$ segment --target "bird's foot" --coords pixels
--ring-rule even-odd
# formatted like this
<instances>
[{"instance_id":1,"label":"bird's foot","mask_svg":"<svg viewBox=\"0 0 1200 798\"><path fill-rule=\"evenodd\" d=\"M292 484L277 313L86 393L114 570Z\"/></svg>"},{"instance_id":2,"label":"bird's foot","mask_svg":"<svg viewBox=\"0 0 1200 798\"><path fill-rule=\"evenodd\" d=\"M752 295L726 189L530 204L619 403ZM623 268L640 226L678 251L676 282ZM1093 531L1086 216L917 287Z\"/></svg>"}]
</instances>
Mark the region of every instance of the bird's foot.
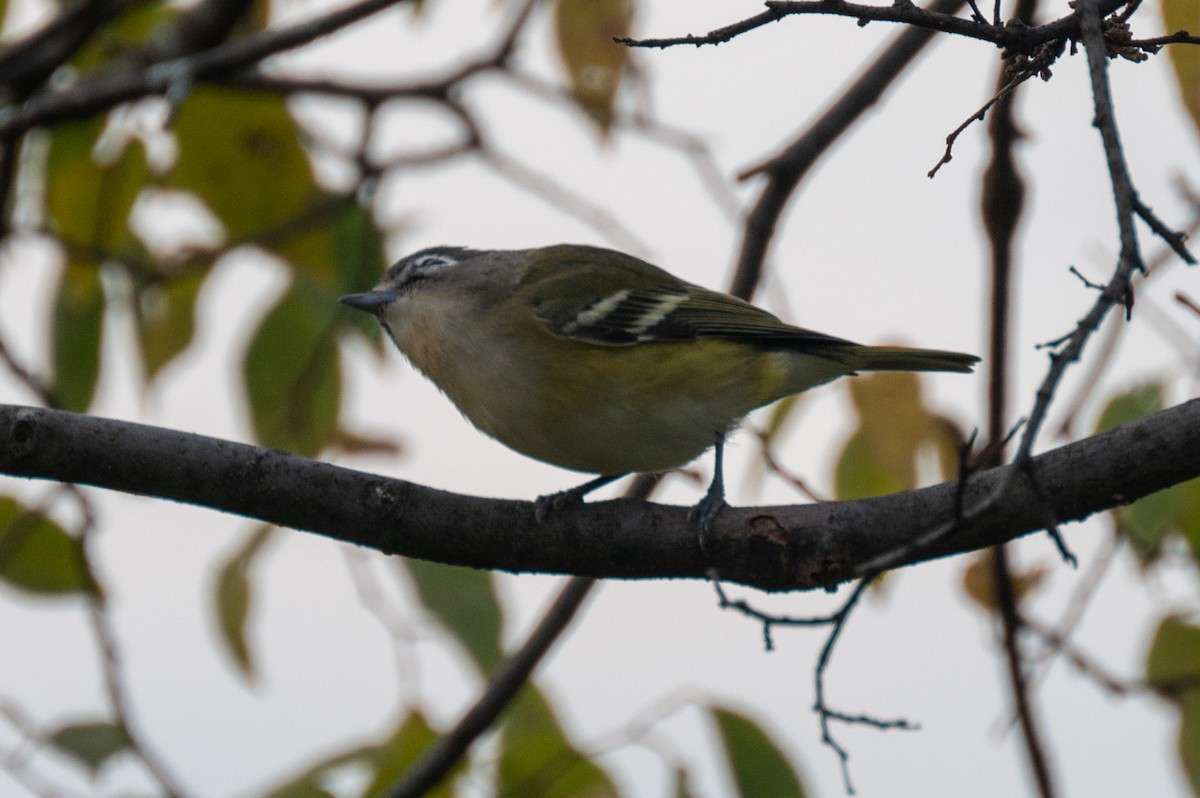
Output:
<instances>
[{"instance_id":1,"label":"bird's foot","mask_svg":"<svg viewBox=\"0 0 1200 798\"><path fill-rule=\"evenodd\" d=\"M537 497L534 503L534 515L536 523L541 524L554 513L563 511L574 507L582 503L585 496L592 491L604 485L619 479L621 475L601 476L573 488Z\"/></svg>"}]
</instances>

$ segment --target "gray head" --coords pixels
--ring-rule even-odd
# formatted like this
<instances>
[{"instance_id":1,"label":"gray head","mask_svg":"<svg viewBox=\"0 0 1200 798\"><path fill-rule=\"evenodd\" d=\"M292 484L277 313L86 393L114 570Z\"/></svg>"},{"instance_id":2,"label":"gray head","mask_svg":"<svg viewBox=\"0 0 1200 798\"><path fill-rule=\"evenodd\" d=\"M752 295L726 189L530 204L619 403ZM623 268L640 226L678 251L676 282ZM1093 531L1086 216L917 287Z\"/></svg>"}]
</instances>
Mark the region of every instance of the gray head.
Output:
<instances>
[{"instance_id":1,"label":"gray head","mask_svg":"<svg viewBox=\"0 0 1200 798\"><path fill-rule=\"evenodd\" d=\"M461 262L483 254L478 250L453 246L440 246L423 249L401 259L389 267L372 291L342 296L339 301L351 307L378 314L389 304L410 290L421 281L436 279Z\"/></svg>"}]
</instances>

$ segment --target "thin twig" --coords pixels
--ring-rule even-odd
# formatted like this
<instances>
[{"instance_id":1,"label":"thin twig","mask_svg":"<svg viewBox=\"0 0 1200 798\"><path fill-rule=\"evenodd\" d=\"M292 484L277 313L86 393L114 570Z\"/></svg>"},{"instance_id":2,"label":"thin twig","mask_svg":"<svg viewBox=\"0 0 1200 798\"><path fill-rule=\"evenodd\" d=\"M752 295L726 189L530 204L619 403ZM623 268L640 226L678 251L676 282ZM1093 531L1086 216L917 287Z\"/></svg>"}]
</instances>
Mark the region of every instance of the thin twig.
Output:
<instances>
[{"instance_id":1,"label":"thin twig","mask_svg":"<svg viewBox=\"0 0 1200 798\"><path fill-rule=\"evenodd\" d=\"M361 0L357 3L311 20L280 29L273 29L223 44L196 54L163 62L148 68L141 65L120 72L98 76L61 91L41 91L19 105L0 109L0 139L32 128L82 118L107 110L121 103L148 96L164 94L178 86L240 72L272 55L302 46L389 7L410 0Z\"/></svg>"},{"instance_id":2,"label":"thin twig","mask_svg":"<svg viewBox=\"0 0 1200 798\"><path fill-rule=\"evenodd\" d=\"M473 742L495 723L501 712L509 705L554 643L569 625L587 597L600 581L589 577L571 577L566 583L532 632L515 652L507 657L490 675L487 687L451 730L425 751L417 761L388 793L389 798L419 798L439 783L462 757ZM629 488L626 495L647 498L657 484L654 477L640 476Z\"/></svg>"},{"instance_id":3,"label":"thin twig","mask_svg":"<svg viewBox=\"0 0 1200 798\"><path fill-rule=\"evenodd\" d=\"M783 18L786 14L772 10L767 10L751 17L713 30L706 34L700 35L688 34L680 37L637 39L626 37L618 37L614 39L617 43L632 47L661 49L682 44L700 46L727 42L739 35L766 25Z\"/></svg>"},{"instance_id":4,"label":"thin twig","mask_svg":"<svg viewBox=\"0 0 1200 798\"><path fill-rule=\"evenodd\" d=\"M865 715L851 715L831 710L826 702L825 691L825 675L836 643L840 636L851 613L872 581L872 577L860 580L855 586L847 600L835 615L831 630L819 656L815 674L815 699L814 710L818 713L823 743L829 746L839 758L846 791L851 795L855 793L848 768L849 753L834 737L830 728L830 721L839 721L847 723L865 725L880 729L916 730L920 727L903 719L881 720Z\"/></svg>"},{"instance_id":5,"label":"thin twig","mask_svg":"<svg viewBox=\"0 0 1200 798\"><path fill-rule=\"evenodd\" d=\"M762 173L767 180L747 218L731 293L744 298L752 293L761 277L767 250L785 206L808 171L866 110L876 103L904 72L906 68L933 38L933 31L911 27L898 35L887 48L821 116L818 120L779 154L760 164L743 171L738 178L744 180ZM966 0L935 0L930 9L937 13L950 14L961 8Z\"/></svg>"},{"instance_id":6,"label":"thin twig","mask_svg":"<svg viewBox=\"0 0 1200 798\"><path fill-rule=\"evenodd\" d=\"M92 569L92 560L89 549L97 528L90 500L77 485L66 485L65 490L79 506L82 517L80 539L83 566L93 586L87 597L88 617L100 651L100 661L105 688L116 722L124 732L129 750L141 761L147 771L158 783L168 798L182 798L187 795L168 766L159 757L138 730L132 719L132 707L122 670L122 661L107 603Z\"/></svg>"},{"instance_id":7,"label":"thin twig","mask_svg":"<svg viewBox=\"0 0 1200 798\"><path fill-rule=\"evenodd\" d=\"M977 18L978 10L974 8L972 18L966 19L940 9L922 9L909 2L898 2L887 5L854 3L843 0L766 0L767 11L700 36L689 34L684 36L648 39L617 39L621 43L637 47L660 48L683 45L719 44L790 15L830 15L855 19L860 26L873 22L901 23L935 32L952 34L992 43L1011 52L1031 53L1041 44L1075 37L1078 32L1078 15L1070 14L1040 26L1001 25L998 16L990 23ZM1126 4L1129 0L1103 0L1102 13L1106 15Z\"/></svg>"},{"instance_id":8,"label":"thin twig","mask_svg":"<svg viewBox=\"0 0 1200 798\"><path fill-rule=\"evenodd\" d=\"M1024 623L1017 606L1005 545L993 547L993 580L1003 631L1003 646L1010 684L1027 756L1041 798L1053 798L1055 792L1044 747L1029 695L1024 659L1021 648L1019 635Z\"/></svg>"},{"instance_id":9,"label":"thin twig","mask_svg":"<svg viewBox=\"0 0 1200 798\"><path fill-rule=\"evenodd\" d=\"M571 577L567 582L533 632L516 651L502 662L490 676L486 689L449 732L438 739L403 776L397 785L388 792L389 798L419 798L438 784L462 757L473 742L491 726L525 683L536 666L570 623L586 598L599 581L586 577Z\"/></svg>"}]
</instances>

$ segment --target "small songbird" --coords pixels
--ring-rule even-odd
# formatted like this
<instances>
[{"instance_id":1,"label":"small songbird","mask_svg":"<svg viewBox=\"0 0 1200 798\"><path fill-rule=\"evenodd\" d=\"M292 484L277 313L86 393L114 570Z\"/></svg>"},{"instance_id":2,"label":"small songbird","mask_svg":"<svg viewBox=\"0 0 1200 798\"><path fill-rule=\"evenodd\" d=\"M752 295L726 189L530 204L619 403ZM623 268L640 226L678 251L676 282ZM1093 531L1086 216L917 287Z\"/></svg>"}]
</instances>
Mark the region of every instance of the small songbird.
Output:
<instances>
[{"instance_id":1,"label":"small songbird","mask_svg":"<svg viewBox=\"0 0 1200 798\"><path fill-rule=\"evenodd\" d=\"M712 483L696 511L702 536L724 503L721 458L725 434L753 409L840 377L864 371L925 371L970 372L979 358L969 354L892 346L866 346L786 324L770 313L731 296L690 284L636 257L603 248L566 244L535 249L500 251L450 247L426 248L393 264L371 291L341 297L342 303L374 314L403 354L438 386L477 428L524 455L568 469L601 476L561 496L577 498L595 487L632 472L659 472L684 465L715 444L716 463Z\"/></svg>"}]
</instances>

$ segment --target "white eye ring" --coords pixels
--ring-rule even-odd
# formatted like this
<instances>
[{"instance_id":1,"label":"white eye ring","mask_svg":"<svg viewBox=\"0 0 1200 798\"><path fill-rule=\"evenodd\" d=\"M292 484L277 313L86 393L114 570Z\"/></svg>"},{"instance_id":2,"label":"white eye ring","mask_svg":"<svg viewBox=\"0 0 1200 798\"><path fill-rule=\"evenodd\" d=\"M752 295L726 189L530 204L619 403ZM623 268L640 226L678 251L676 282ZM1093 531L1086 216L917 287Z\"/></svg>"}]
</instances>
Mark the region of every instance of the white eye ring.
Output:
<instances>
[{"instance_id":1,"label":"white eye ring","mask_svg":"<svg viewBox=\"0 0 1200 798\"><path fill-rule=\"evenodd\" d=\"M411 264L411 268L420 270L429 269L441 266L448 266L456 263L456 260L444 254L429 254L422 256Z\"/></svg>"}]
</instances>

